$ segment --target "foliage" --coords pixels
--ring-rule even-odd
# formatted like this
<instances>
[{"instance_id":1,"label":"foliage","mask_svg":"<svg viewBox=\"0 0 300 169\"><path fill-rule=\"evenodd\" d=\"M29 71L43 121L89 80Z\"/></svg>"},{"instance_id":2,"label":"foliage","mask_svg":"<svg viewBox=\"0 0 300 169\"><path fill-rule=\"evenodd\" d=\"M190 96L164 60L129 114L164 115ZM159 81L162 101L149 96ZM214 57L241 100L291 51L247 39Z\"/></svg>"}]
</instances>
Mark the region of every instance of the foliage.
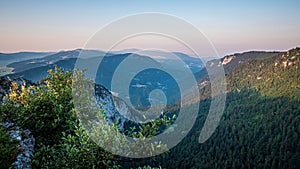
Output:
<instances>
[{"instance_id":1,"label":"foliage","mask_svg":"<svg viewBox=\"0 0 300 169\"><path fill-rule=\"evenodd\" d=\"M120 167L114 159L115 159L113 155L106 152L101 148L93 142L83 129L82 127L77 127L74 131L74 135L68 134L69 135L64 134L63 139L62 137L61 143L53 146L43 146L35 155L33 163L32 163L34 168L75 168L73 169L80 168L118 168Z\"/></svg>"},{"instance_id":2,"label":"foliage","mask_svg":"<svg viewBox=\"0 0 300 169\"><path fill-rule=\"evenodd\" d=\"M119 132L118 123L107 125L105 110L101 110L98 105L92 104L94 100L90 96L89 90L85 90L81 93L77 93L82 98L78 104L79 108L74 108L73 93L76 97L76 87L74 88L74 82L83 83L78 86L88 84L93 85L90 80L85 78L81 72L75 70L75 77L71 71L65 72L61 69L55 67L55 71L49 70L49 76L38 85L26 86L25 82L21 86L16 83L12 82L10 93L5 99L4 105L0 107L2 111L1 116L6 119L14 121L20 126L31 131L36 139L35 152L32 162L32 168L120 168L119 162L125 158L117 157L98 146L98 141L103 142L107 145L114 141L120 145L126 145L127 141L124 136L119 140L114 140L114 132ZM139 130L126 132L135 138L148 138L159 132L160 128L168 125L171 121L165 116L160 119L152 121L139 126ZM91 121L98 120L98 123L92 125L86 126L83 120ZM151 148L164 149L167 148L159 142ZM93 135L101 135L97 140L91 140ZM90 131L88 127L95 129ZM82 118L78 121L77 116ZM73 88L75 92L71 93Z\"/></svg>"},{"instance_id":3,"label":"foliage","mask_svg":"<svg viewBox=\"0 0 300 169\"><path fill-rule=\"evenodd\" d=\"M148 165L143 167L139 167L136 169L163 169L161 167L157 168L155 166L155 168Z\"/></svg>"},{"instance_id":4,"label":"foliage","mask_svg":"<svg viewBox=\"0 0 300 169\"><path fill-rule=\"evenodd\" d=\"M8 106L14 107L15 116L17 120L17 124L23 128L29 129L35 137L38 143L49 144L53 144L57 142L61 137L63 131L67 131L72 128L72 124L69 124L74 121L75 115L74 111L72 109L73 106L71 100L72 97L71 92L71 84L72 72L68 72L64 73L59 69L57 67L54 73L51 69L49 72L50 75L44 80L44 85L26 87L26 83L20 87L17 83L13 82L10 90Z\"/></svg>"},{"instance_id":5,"label":"foliage","mask_svg":"<svg viewBox=\"0 0 300 169\"><path fill-rule=\"evenodd\" d=\"M16 157L19 152L19 151L17 148L17 141L10 138L10 137L2 126L0 126L0 168L9 168L11 165L16 159Z\"/></svg>"}]
</instances>

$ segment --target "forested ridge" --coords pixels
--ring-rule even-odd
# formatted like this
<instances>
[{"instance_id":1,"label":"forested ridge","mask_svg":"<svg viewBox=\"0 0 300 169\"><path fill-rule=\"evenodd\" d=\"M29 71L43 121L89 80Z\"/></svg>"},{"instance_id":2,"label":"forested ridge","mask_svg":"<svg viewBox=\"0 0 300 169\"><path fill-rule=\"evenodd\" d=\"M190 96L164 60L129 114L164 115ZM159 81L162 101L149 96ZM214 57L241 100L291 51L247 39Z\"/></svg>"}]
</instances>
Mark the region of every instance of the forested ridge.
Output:
<instances>
[{"instance_id":1,"label":"forested ridge","mask_svg":"<svg viewBox=\"0 0 300 169\"><path fill-rule=\"evenodd\" d=\"M229 90L237 90L244 87L248 87L260 92L263 95L267 95L273 97L284 96L293 99L298 99L299 101L300 95L300 48L294 48L287 52L281 53L276 56L270 58L262 59L257 59L247 62L228 74L227 79L228 86Z\"/></svg>"},{"instance_id":2,"label":"forested ridge","mask_svg":"<svg viewBox=\"0 0 300 169\"><path fill-rule=\"evenodd\" d=\"M228 90L225 110L219 125L213 136L203 144L198 144L198 138L208 112L210 104L210 99L206 98L200 102L200 110L198 118L193 128L185 139L181 142L166 155L166 158L158 157L154 159L140 160L139 163L146 164L152 163L167 168L300 168L300 162L300 62L299 47L286 52L280 53L272 57L263 59L254 59L246 62L237 68L226 74ZM210 87L206 86L200 93L207 95L210 91ZM131 164L126 164L129 166L135 166Z\"/></svg>"},{"instance_id":3,"label":"forested ridge","mask_svg":"<svg viewBox=\"0 0 300 169\"><path fill-rule=\"evenodd\" d=\"M300 100L291 100L285 97L278 97L274 98L263 96L259 93L251 89L243 88L239 92L235 91L228 93L227 98L226 108L222 118L220 124L214 134L203 144L198 143L198 138L210 106L210 100L208 99L201 102L200 107L201 111L195 124L188 136L167 154L165 158L157 157L153 160L152 159L144 160L140 160L141 164L150 164L163 166L165 168L299 168L300 164L300 111ZM130 163L129 166L135 166Z\"/></svg>"}]
</instances>

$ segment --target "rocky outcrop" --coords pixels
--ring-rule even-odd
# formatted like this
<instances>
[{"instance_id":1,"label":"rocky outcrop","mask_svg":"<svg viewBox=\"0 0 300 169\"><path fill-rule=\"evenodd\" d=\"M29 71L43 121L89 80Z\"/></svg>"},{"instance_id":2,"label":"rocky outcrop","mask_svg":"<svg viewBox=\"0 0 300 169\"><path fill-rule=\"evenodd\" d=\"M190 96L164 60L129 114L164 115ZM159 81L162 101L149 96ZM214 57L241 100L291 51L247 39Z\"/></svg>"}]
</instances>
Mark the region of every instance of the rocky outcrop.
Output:
<instances>
[{"instance_id":1,"label":"rocky outcrop","mask_svg":"<svg viewBox=\"0 0 300 169\"><path fill-rule=\"evenodd\" d=\"M16 169L31 169L30 160L30 159L33 155L34 151L35 139L31 133L28 129L23 129L18 126L14 123L5 121L6 122L1 122L0 125L1 125L8 130L8 135L9 133L10 137L18 141L18 146L21 150L16 159L18 159L11 165ZM22 78L12 79L1 77L0 80L0 104L1 106L3 97L9 93L10 86L12 82L16 82L19 86L24 85L25 82L28 85L33 85L31 82L23 79Z\"/></svg>"},{"instance_id":2,"label":"rocky outcrop","mask_svg":"<svg viewBox=\"0 0 300 169\"><path fill-rule=\"evenodd\" d=\"M31 133L28 129L24 130L13 123L7 122L2 122L4 123L0 123L4 128L8 129L10 137L18 141L19 141L18 147L22 150L21 151L19 155L18 153L17 160L11 165L16 169L31 169L30 160L30 159L33 155L34 151L35 139Z\"/></svg>"},{"instance_id":3,"label":"rocky outcrop","mask_svg":"<svg viewBox=\"0 0 300 169\"><path fill-rule=\"evenodd\" d=\"M106 88L100 85L95 85L95 94L98 106L102 109L103 109L106 115L107 119L106 119L108 124L115 123L119 125L120 130L124 129L124 124L130 120L139 121L140 117L136 116L132 109L121 99L117 97L112 95Z\"/></svg>"}]
</instances>

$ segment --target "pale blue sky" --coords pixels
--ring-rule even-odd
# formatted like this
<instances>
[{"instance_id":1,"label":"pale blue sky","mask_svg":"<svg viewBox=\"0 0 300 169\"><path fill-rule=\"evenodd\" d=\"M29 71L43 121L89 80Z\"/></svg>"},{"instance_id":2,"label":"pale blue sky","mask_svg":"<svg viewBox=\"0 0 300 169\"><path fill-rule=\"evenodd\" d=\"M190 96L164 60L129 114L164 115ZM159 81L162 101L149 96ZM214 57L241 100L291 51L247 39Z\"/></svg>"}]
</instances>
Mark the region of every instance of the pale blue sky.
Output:
<instances>
[{"instance_id":1,"label":"pale blue sky","mask_svg":"<svg viewBox=\"0 0 300 169\"><path fill-rule=\"evenodd\" d=\"M108 1L104 2L98 1L33 1L20 1L8 0L6 1L0 0L0 52L28 51L55 51L82 48L87 40L91 36L100 28L106 24L121 17L128 15L145 12L161 12L177 16L184 19L197 27L212 41L220 55L251 50L284 50L300 45L300 1L296 0L270 0L262 1L258 0L246 1L239 0L229 1L173 1L169 0L163 1Z\"/></svg>"}]
</instances>

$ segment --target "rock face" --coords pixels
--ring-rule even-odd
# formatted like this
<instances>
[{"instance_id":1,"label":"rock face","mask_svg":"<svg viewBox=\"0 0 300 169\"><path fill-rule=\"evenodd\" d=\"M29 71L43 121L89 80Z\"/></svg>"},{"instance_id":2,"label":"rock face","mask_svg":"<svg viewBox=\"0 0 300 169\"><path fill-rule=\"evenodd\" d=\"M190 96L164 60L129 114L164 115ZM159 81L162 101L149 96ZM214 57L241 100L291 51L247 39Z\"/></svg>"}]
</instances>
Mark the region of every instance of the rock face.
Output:
<instances>
[{"instance_id":1,"label":"rock face","mask_svg":"<svg viewBox=\"0 0 300 169\"><path fill-rule=\"evenodd\" d=\"M104 110L105 113L107 118L106 120L108 124L116 123L116 122L118 123L120 128L122 129L124 124L124 119L118 112L114 105L111 93L105 88L103 86L99 85L95 85L95 94L97 103L100 108Z\"/></svg>"},{"instance_id":2,"label":"rock face","mask_svg":"<svg viewBox=\"0 0 300 169\"><path fill-rule=\"evenodd\" d=\"M124 116L122 117L127 119L125 120L132 120L136 122L141 121L142 118L143 120L143 118L139 113L134 110L129 106L127 105L125 101L124 101L118 97L117 96L113 96L114 106L115 106L117 111L122 115L120 116Z\"/></svg>"},{"instance_id":3,"label":"rock face","mask_svg":"<svg viewBox=\"0 0 300 169\"><path fill-rule=\"evenodd\" d=\"M13 166L18 169L29 169L31 168L30 161L31 156L33 156L34 151L35 139L29 130L25 130L19 129L26 135L22 138L21 136L21 140L19 144L23 151L17 157L17 161L13 163Z\"/></svg>"},{"instance_id":4,"label":"rock face","mask_svg":"<svg viewBox=\"0 0 300 169\"><path fill-rule=\"evenodd\" d=\"M222 65L225 65L229 63L235 56L225 56L222 62Z\"/></svg>"},{"instance_id":5,"label":"rock face","mask_svg":"<svg viewBox=\"0 0 300 169\"><path fill-rule=\"evenodd\" d=\"M17 156L17 160L12 164L13 167L17 169L31 169L30 160L30 159L33 155L34 151L35 139L29 130L27 129L24 130L15 124L10 122L3 122L1 123L0 123L4 128L8 129L8 134L9 132L10 137L18 141L20 141L19 142L18 146L21 150L20 154ZM21 78L14 79L12 80L7 78L1 77L0 82L0 105L1 107L3 97L7 94L9 93L10 85L13 81L21 86L25 83L28 85L33 85L32 83L28 81Z\"/></svg>"},{"instance_id":6,"label":"rock face","mask_svg":"<svg viewBox=\"0 0 300 169\"><path fill-rule=\"evenodd\" d=\"M9 133L10 137L18 141L19 141L18 147L19 146L21 150L21 151L19 155L17 157L17 161L15 161L12 165L14 168L19 169L31 169L30 160L31 156L33 156L34 151L35 139L29 130L24 130L17 126L13 123L7 122L2 122L4 123L0 123L0 125L1 125L9 130Z\"/></svg>"},{"instance_id":7,"label":"rock face","mask_svg":"<svg viewBox=\"0 0 300 169\"><path fill-rule=\"evenodd\" d=\"M97 103L101 109L103 109L107 117L107 122L108 124L117 123L119 124L119 128L120 130L124 129L125 122L126 122L130 119L137 121L140 119L139 117L134 115L133 111L124 101L117 97L112 95L106 88L100 85L95 85L95 94Z\"/></svg>"}]
</instances>

